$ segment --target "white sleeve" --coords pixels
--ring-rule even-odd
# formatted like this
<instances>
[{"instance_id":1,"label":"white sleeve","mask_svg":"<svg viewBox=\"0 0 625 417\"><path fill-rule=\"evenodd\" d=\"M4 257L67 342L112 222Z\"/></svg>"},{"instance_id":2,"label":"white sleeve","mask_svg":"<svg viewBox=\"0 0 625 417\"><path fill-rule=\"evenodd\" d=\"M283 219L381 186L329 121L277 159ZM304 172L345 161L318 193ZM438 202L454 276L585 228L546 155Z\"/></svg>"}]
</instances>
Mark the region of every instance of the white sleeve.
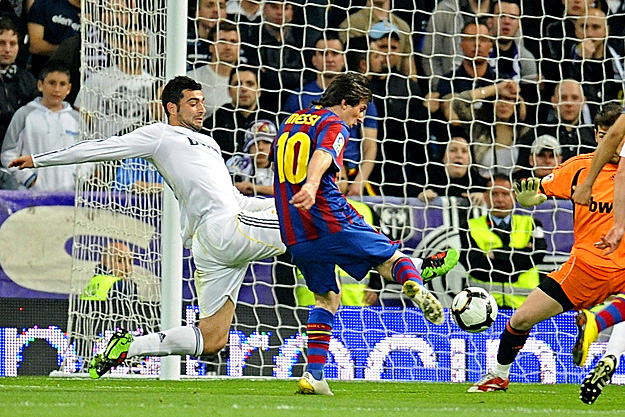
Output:
<instances>
[{"instance_id":1,"label":"white sleeve","mask_svg":"<svg viewBox=\"0 0 625 417\"><path fill-rule=\"evenodd\" d=\"M4 138L0 155L0 159L2 166L7 167L12 160L22 155L22 151L24 146L22 136L26 123L26 118L29 113L26 108L22 108L15 113L9 125ZM20 184L28 186L37 176L37 172L32 170L17 170L17 168L12 168L8 170Z\"/></svg>"},{"instance_id":2,"label":"white sleeve","mask_svg":"<svg viewBox=\"0 0 625 417\"><path fill-rule=\"evenodd\" d=\"M232 189L235 196L241 208L250 211L260 211L272 208L275 208L275 202L274 198L250 197L246 196L239 192L237 188L233 186Z\"/></svg>"},{"instance_id":3,"label":"white sleeve","mask_svg":"<svg viewBox=\"0 0 625 417\"><path fill-rule=\"evenodd\" d=\"M74 164L78 163L108 161L137 157L151 159L160 145L164 130L157 124L141 128L122 136L116 136L103 140L93 140L83 141L65 148L58 150L32 155L34 166L37 167Z\"/></svg>"}]
</instances>

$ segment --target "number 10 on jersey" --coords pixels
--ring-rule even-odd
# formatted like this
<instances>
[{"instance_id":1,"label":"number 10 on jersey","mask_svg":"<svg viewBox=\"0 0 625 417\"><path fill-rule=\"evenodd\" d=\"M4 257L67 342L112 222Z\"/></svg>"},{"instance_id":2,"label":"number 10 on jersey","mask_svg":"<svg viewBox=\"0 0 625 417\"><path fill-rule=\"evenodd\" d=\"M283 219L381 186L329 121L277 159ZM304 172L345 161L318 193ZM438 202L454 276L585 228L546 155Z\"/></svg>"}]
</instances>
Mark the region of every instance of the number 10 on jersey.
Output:
<instances>
[{"instance_id":1,"label":"number 10 on jersey","mask_svg":"<svg viewBox=\"0 0 625 417\"><path fill-rule=\"evenodd\" d=\"M310 146L311 142L310 137L306 134L298 131L289 137L290 132L284 132L278 139L276 154L277 164L277 170L280 184L286 181L292 184L298 184L306 179L307 171L307 166L310 154Z\"/></svg>"}]
</instances>

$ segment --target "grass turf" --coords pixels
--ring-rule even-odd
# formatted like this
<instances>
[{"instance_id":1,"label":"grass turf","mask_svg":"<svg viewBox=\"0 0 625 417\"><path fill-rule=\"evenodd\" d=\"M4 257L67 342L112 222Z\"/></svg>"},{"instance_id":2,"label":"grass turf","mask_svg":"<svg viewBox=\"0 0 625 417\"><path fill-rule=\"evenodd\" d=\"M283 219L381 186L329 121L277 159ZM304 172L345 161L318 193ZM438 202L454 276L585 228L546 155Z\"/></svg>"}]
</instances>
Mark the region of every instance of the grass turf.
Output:
<instances>
[{"instance_id":1,"label":"grass turf","mask_svg":"<svg viewBox=\"0 0 625 417\"><path fill-rule=\"evenodd\" d=\"M578 385L565 385L512 384L507 392L469 394L465 392L470 384L432 383L353 382L329 381L335 397L300 396L294 394L297 382L292 380L248 379L223 379L168 381L105 378L98 380L33 377L0 378L0 416L72 417L77 416L199 417L244 416L268 417L273 416L322 417L381 416L456 416L460 417L515 416L625 416L625 386L608 386L593 406L583 404L578 398Z\"/></svg>"}]
</instances>

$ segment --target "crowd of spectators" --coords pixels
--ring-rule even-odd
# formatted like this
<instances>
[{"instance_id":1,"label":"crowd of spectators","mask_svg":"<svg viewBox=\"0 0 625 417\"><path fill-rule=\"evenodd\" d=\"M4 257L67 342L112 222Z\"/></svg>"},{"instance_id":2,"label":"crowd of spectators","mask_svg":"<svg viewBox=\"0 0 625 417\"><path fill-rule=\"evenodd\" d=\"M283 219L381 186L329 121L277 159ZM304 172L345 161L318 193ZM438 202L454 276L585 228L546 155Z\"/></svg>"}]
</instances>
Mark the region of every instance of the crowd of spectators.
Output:
<instances>
[{"instance_id":1,"label":"crowd of spectators","mask_svg":"<svg viewBox=\"0 0 625 417\"><path fill-rule=\"evenodd\" d=\"M377 195L399 197L418 197L429 202L433 196L476 196L481 193L457 193L454 184L460 181L447 170L449 155L448 144L466 141L469 162L461 183L480 188L496 173L516 180L550 171L558 163L594 149L593 117L603 105L623 99L623 29L612 27L622 21L620 9L601 1L563 1L561 7L545 6L540 17L535 6L524 0L443 0L438 2L373 0L335 1L328 9L316 4L310 8L324 13L311 13L297 1L271 0L261 2L229 0L224 18L219 2L199 2L194 25L200 28L203 4L213 5L212 30L232 30L232 23L239 36L231 47L241 50L236 61L228 61L229 66L258 68L256 104L246 118L229 118L225 130L219 117L207 118L206 133L220 138L224 160L243 153L243 133L255 120L264 119L280 122L292 112L310 106L336 74L348 70L368 74L374 94L364 124L352 130L351 148L346 150L343 190L349 196ZM233 115L238 109L231 84L229 97L219 95ZM198 29L189 31L188 46L199 44ZM208 45L207 66L219 60ZM197 54L189 57L189 67L201 65ZM537 36L528 40L524 35L525 29ZM309 27L317 32L313 40L306 31Z\"/></svg>"},{"instance_id":2,"label":"crowd of spectators","mask_svg":"<svg viewBox=\"0 0 625 417\"><path fill-rule=\"evenodd\" d=\"M540 7L527 0L335 0L329 5L321 1L283 0L189 0L187 43L187 73L203 85L207 111L203 131L217 140L225 160L249 157L249 128L260 120L277 125L292 112L310 106L337 74L348 70L368 74L374 95L363 124L354 128L346 152L341 188L349 196L382 195L431 201L434 196L477 196L479 192L465 192L482 186L496 173L516 180L553 169L556 164L594 149L593 117L605 104L623 100L625 75L625 16L619 2L599 0L563 0L561 5L547 2ZM108 0L89 5L87 33L81 36L80 0L1 0L0 7L0 135L3 167L23 139L4 137L17 111L41 95L37 77L50 61L55 69L62 63L68 66L70 90L64 97L64 106L82 111L89 139L120 134L163 117L157 106L163 73L157 73L150 57L159 56L158 32L141 13L148 14L146 1ZM163 179L133 175L131 171L148 169L144 160L120 162L115 176L124 187L134 180L158 185ZM36 185L0 167L0 187L26 189ZM33 149L46 149L62 145L49 131ZM455 184L466 188L460 193Z\"/></svg>"}]
</instances>

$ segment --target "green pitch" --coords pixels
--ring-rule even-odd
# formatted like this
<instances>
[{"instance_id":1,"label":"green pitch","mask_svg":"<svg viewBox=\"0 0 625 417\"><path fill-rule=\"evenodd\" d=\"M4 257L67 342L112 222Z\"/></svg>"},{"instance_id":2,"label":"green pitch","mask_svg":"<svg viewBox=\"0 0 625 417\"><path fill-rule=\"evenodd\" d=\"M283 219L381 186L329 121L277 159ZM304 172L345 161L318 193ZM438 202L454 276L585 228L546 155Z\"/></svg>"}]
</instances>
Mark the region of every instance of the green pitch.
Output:
<instances>
[{"instance_id":1,"label":"green pitch","mask_svg":"<svg viewBox=\"0 0 625 417\"><path fill-rule=\"evenodd\" d=\"M593 406L585 405L578 398L578 385L563 385L512 384L508 392L481 394L465 394L468 384L359 382L330 381L335 397L307 397L295 394L296 380L242 379L187 380L172 382L163 382L156 380L105 379L97 380L32 377L0 378L0 416L67 417L82 416L195 417L248 416L263 417L280 416L299 417L320 416L324 417L399 416L451 416L464 417L547 416L551 417L578 416L625 416L625 386L608 386Z\"/></svg>"}]
</instances>

